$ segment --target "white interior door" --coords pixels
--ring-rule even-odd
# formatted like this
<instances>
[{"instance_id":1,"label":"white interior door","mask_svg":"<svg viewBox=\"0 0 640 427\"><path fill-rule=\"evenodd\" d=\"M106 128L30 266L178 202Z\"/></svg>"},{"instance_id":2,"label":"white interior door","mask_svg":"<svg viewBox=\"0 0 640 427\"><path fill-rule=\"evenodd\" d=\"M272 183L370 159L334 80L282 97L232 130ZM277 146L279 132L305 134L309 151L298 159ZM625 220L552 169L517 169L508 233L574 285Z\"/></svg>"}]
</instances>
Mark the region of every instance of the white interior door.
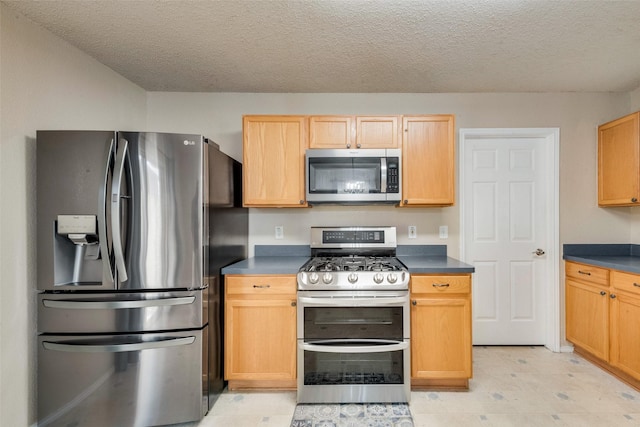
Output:
<instances>
[{"instance_id":1,"label":"white interior door","mask_svg":"<svg viewBox=\"0 0 640 427\"><path fill-rule=\"evenodd\" d=\"M558 302L552 291L557 287L556 268L557 226L557 129L500 129L496 130L461 130L461 161L462 251L464 261L476 266L473 281L473 343L477 345L536 345L559 346L557 319L559 315Z\"/></svg>"}]
</instances>

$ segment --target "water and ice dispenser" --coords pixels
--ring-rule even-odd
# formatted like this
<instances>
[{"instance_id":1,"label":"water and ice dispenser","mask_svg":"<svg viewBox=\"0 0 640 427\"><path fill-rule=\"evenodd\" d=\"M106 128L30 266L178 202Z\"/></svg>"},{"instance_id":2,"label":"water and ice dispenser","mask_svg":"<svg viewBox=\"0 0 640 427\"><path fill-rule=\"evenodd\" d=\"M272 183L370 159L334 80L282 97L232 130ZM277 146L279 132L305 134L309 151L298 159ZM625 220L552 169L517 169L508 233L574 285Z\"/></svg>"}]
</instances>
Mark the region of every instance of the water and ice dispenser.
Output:
<instances>
[{"instance_id":1,"label":"water and ice dispenser","mask_svg":"<svg viewBox=\"0 0 640 427\"><path fill-rule=\"evenodd\" d=\"M94 285L100 283L102 279L102 266L99 239L97 232L97 217L93 215L58 215L55 223L54 240L54 277L56 286L67 285Z\"/></svg>"}]
</instances>

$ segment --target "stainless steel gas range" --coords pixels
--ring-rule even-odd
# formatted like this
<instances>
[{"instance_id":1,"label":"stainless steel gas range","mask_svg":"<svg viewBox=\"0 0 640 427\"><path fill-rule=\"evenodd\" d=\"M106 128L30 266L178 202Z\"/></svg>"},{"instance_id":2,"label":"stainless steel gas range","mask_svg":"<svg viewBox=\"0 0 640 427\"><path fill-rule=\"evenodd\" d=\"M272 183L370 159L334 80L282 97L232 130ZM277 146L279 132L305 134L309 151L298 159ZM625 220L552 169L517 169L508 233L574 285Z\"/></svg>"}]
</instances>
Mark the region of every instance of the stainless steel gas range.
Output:
<instances>
[{"instance_id":1,"label":"stainless steel gas range","mask_svg":"<svg viewBox=\"0 0 640 427\"><path fill-rule=\"evenodd\" d=\"M311 232L312 258L301 268L297 276L298 290L298 321L297 328L298 350L298 402L316 403L349 402L408 402L410 397L409 314L409 274L406 268L395 256L396 245L396 227L312 227Z\"/></svg>"}]
</instances>

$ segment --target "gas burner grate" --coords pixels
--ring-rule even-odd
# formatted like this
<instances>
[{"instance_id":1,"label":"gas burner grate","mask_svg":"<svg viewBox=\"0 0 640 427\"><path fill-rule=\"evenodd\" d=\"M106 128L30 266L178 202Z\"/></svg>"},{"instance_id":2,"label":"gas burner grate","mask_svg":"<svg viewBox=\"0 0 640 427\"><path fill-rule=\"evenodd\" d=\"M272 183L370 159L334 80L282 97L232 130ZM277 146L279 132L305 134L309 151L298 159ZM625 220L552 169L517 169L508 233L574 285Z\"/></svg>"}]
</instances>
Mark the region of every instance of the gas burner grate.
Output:
<instances>
[{"instance_id":1,"label":"gas burner grate","mask_svg":"<svg viewBox=\"0 0 640 427\"><path fill-rule=\"evenodd\" d=\"M389 272L387 271L400 271L405 268L395 257L376 257L354 256L345 256L343 257L316 257L311 259L303 270L309 272L332 272L345 271L349 272L358 271Z\"/></svg>"}]
</instances>

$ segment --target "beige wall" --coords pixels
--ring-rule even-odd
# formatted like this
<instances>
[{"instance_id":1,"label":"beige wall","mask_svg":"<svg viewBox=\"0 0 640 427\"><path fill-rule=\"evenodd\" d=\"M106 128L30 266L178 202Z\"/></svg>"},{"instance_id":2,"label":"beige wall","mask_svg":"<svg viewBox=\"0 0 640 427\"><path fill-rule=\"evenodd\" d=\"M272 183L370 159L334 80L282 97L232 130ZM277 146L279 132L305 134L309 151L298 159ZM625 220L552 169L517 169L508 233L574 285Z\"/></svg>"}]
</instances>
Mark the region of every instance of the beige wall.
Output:
<instances>
[{"instance_id":1,"label":"beige wall","mask_svg":"<svg viewBox=\"0 0 640 427\"><path fill-rule=\"evenodd\" d=\"M146 93L139 87L2 5L0 9L0 105L1 114L0 131L0 261L0 426L26 426L35 422L35 338L36 334L35 289L35 220L33 214L35 206L35 137L37 129L88 129L137 128L145 126Z\"/></svg>"},{"instance_id":2,"label":"beige wall","mask_svg":"<svg viewBox=\"0 0 640 427\"><path fill-rule=\"evenodd\" d=\"M408 114L455 113L457 128L504 127L560 127L560 243L609 242L629 243L630 239L630 210L605 210L597 207L596 176L596 125L627 113L629 109L629 94L582 94L307 94L161 93L148 93L148 124L150 128L165 131L186 131L206 134L220 144L222 149L237 159L241 159L242 114ZM449 255L459 256L459 210L457 206L446 208L401 209L383 206L379 207L316 207L309 209L252 209L250 213L250 244L305 244L309 242L309 227L315 225L351 224L355 225L376 224L395 225L399 228L399 244L447 244ZM418 225L418 240L408 240L406 230L408 225ZM285 239L274 240L274 225L285 225ZM445 240L438 239L439 225L449 225L450 237Z\"/></svg>"}]
</instances>

